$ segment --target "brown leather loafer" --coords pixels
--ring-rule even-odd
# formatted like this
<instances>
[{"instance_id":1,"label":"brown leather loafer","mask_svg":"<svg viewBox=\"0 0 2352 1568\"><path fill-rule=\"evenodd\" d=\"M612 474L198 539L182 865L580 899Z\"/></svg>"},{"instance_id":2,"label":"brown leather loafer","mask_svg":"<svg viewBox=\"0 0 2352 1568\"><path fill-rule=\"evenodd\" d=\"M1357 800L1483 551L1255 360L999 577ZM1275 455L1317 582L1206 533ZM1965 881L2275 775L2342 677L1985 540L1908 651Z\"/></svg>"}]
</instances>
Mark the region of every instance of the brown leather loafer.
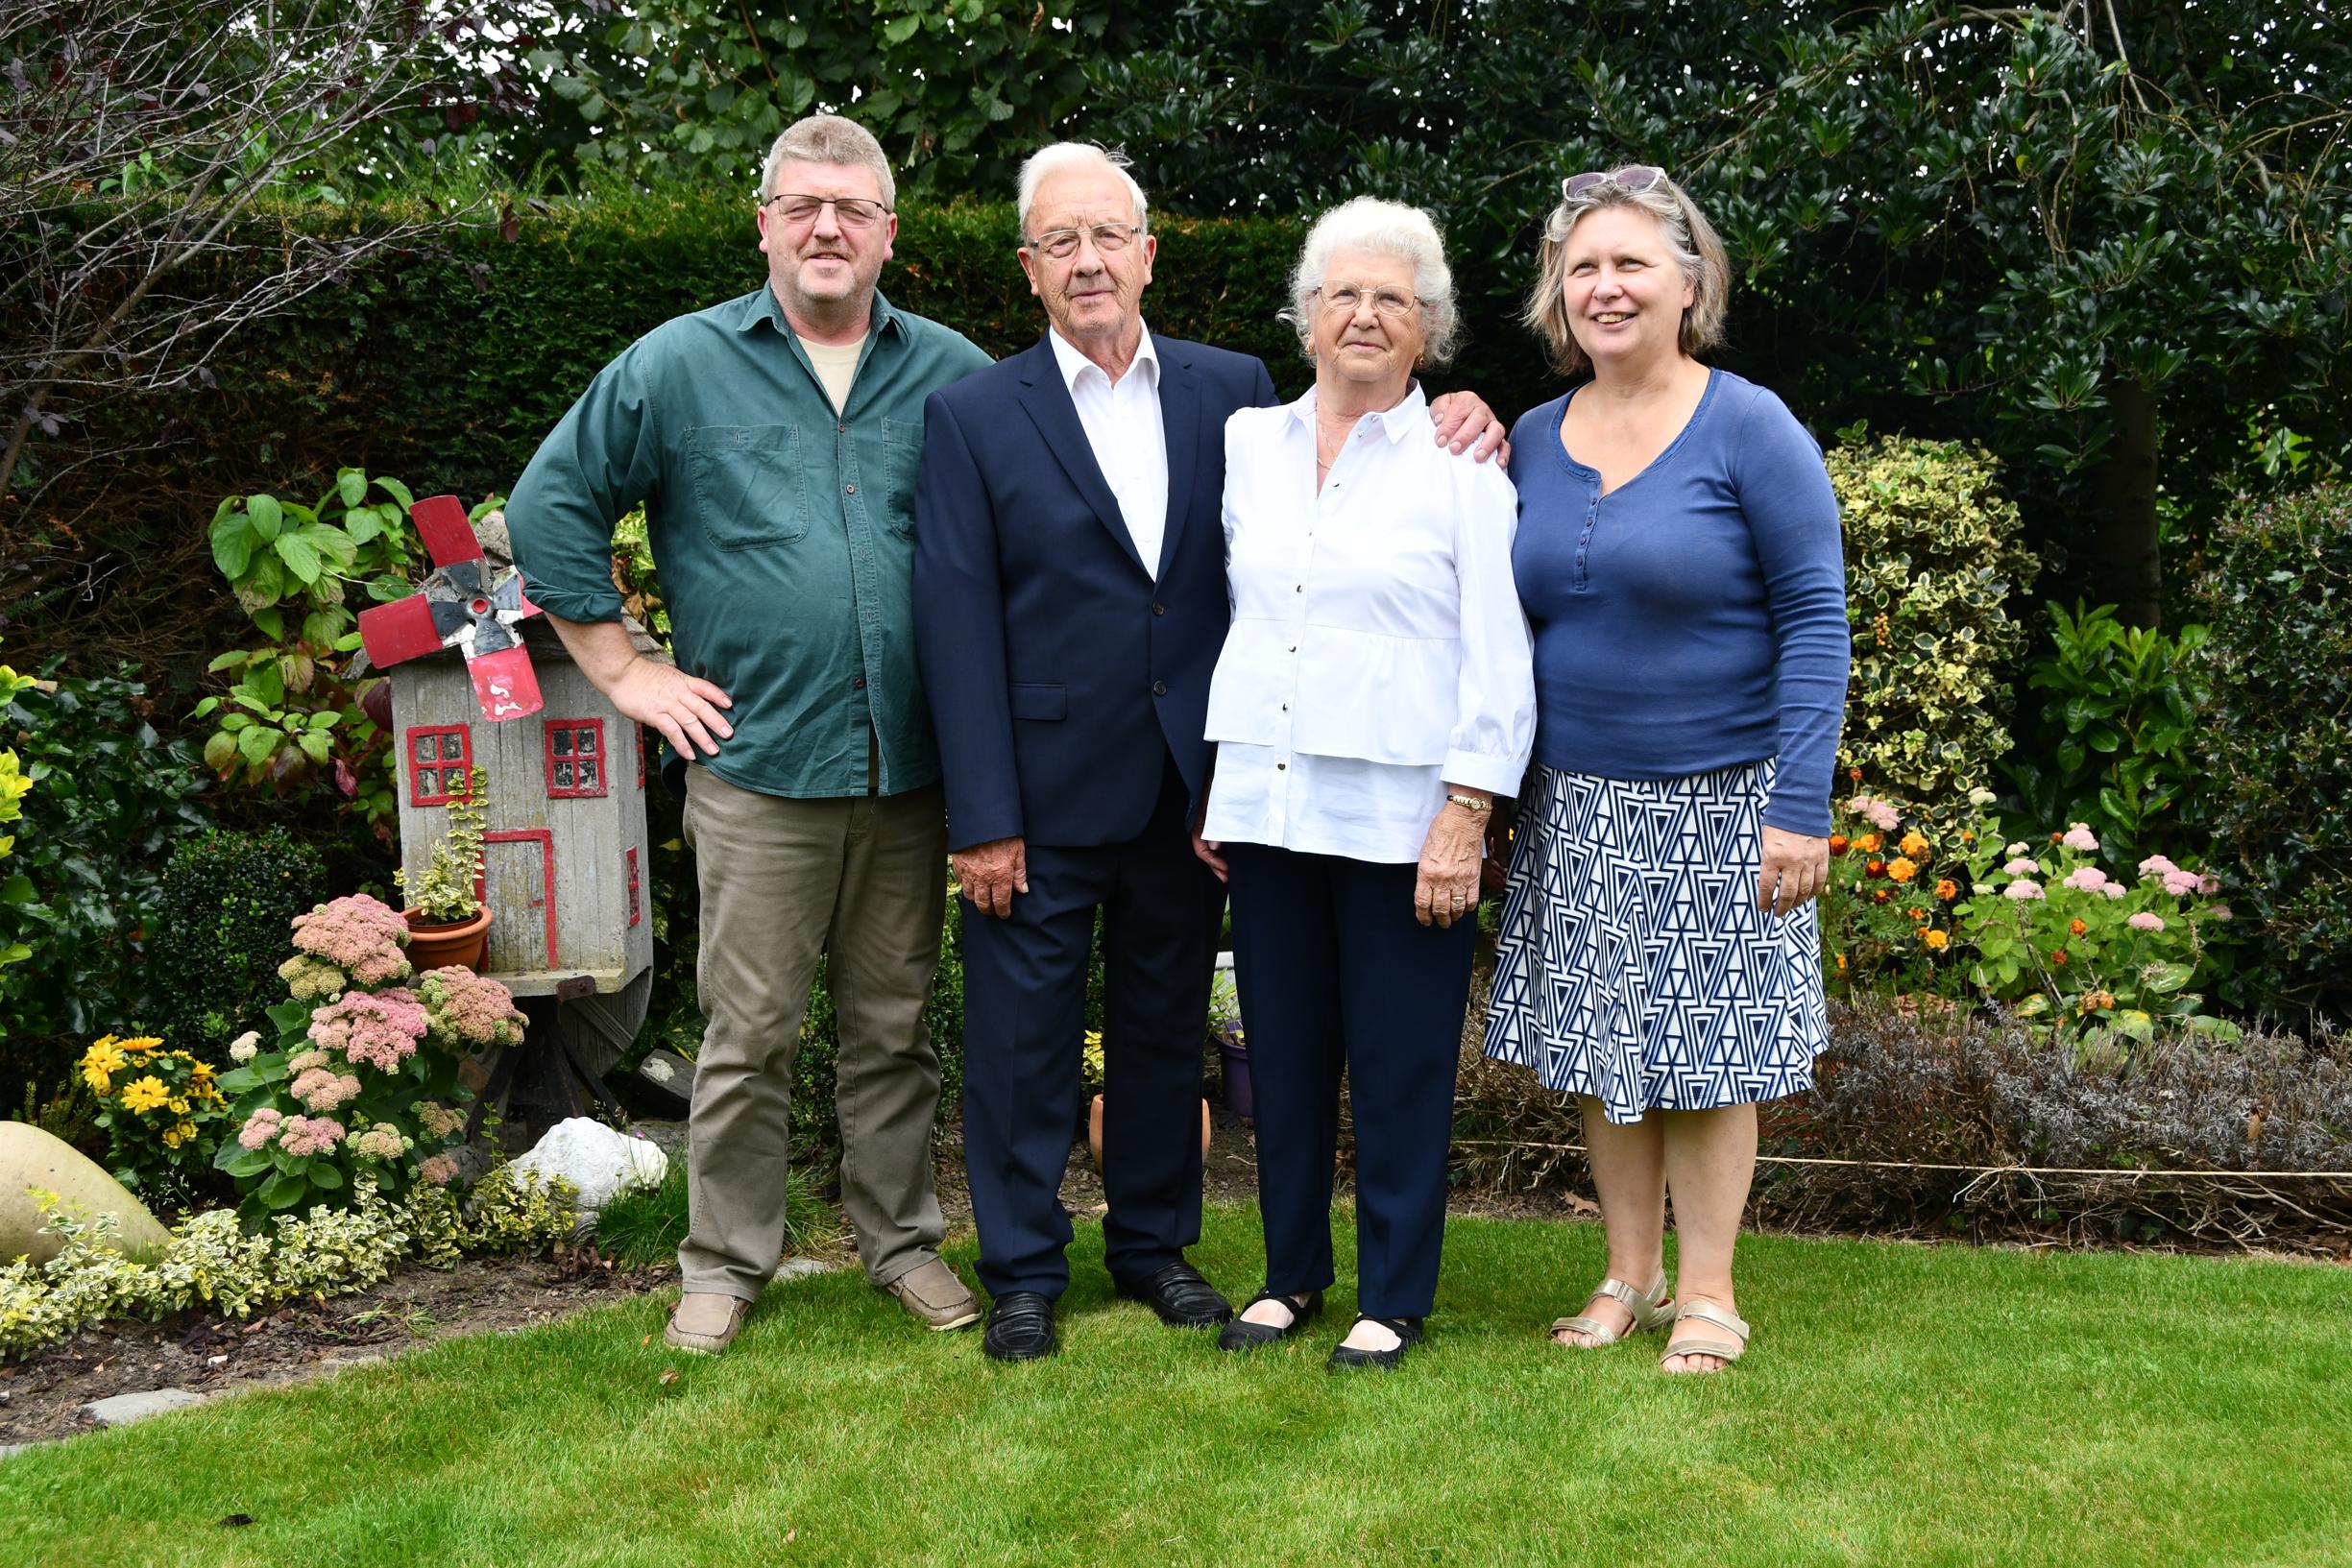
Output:
<instances>
[{"instance_id":1,"label":"brown leather loafer","mask_svg":"<svg viewBox=\"0 0 2352 1568\"><path fill-rule=\"evenodd\" d=\"M882 1287L898 1300L908 1314L936 1332L957 1330L979 1321L982 1315L975 1295L947 1263L934 1257Z\"/></svg>"},{"instance_id":2,"label":"brown leather loafer","mask_svg":"<svg viewBox=\"0 0 2352 1568\"><path fill-rule=\"evenodd\" d=\"M684 1294L672 1312L664 1335L666 1344L691 1353L716 1355L726 1350L735 1339L752 1304L746 1300L720 1292L692 1292Z\"/></svg>"}]
</instances>

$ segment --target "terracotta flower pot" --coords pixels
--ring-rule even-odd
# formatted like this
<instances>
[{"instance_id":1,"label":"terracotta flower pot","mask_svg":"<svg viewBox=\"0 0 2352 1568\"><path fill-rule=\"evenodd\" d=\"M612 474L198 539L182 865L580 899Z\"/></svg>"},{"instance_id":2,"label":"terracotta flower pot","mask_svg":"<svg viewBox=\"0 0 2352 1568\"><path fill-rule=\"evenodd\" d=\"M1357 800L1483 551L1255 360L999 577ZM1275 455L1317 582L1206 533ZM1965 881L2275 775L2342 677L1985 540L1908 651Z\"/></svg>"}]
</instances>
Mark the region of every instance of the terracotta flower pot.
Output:
<instances>
[{"instance_id":1,"label":"terracotta flower pot","mask_svg":"<svg viewBox=\"0 0 2352 1568\"><path fill-rule=\"evenodd\" d=\"M486 950L487 931L493 915L486 905L473 919L457 922L438 922L425 919L419 910L403 909L402 914L411 933L406 954L413 968L420 973L433 968L456 966L479 972Z\"/></svg>"},{"instance_id":2,"label":"terracotta flower pot","mask_svg":"<svg viewBox=\"0 0 2352 1568\"><path fill-rule=\"evenodd\" d=\"M1094 1165L1099 1173L1103 1170L1103 1146L1104 1096L1098 1094L1091 1098L1088 1122L1088 1140ZM1210 1108L1205 1096L1200 1102L1201 1149L1204 1157L1209 1150L1212 1133Z\"/></svg>"}]
</instances>

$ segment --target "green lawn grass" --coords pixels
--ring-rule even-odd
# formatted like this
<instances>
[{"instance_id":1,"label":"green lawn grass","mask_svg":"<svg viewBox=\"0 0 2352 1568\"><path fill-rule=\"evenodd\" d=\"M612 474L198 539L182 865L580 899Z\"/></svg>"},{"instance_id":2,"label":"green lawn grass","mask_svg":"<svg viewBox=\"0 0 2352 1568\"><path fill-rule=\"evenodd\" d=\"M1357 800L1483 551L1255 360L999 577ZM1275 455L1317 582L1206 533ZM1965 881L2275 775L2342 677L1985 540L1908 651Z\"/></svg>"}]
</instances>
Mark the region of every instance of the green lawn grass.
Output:
<instances>
[{"instance_id":1,"label":"green lawn grass","mask_svg":"<svg viewBox=\"0 0 2352 1568\"><path fill-rule=\"evenodd\" d=\"M2352 1333L2343 1270L2302 1264L1752 1238L1741 1244L1741 1310L1758 1328L1748 1361L1718 1378L1659 1375L1654 1337L1597 1354L1547 1348L1540 1325L1574 1307L1602 1266L1598 1226L1467 1219L1453 1223L1432 1338L1397 1374L1330 1377L1321 1359L1346 1322L1344 1296L1299 1345L1238 1359L1107 1295L1097 1230L1081 1231L1058 1360L1011 1368L985 1362L976 1334L929 1335L850 1270L776 1287L728 1357L707 1362L666 1352L656 1299L596 1311L520 1336L455 1340L301 1388L240 1397L0 1460L0 1562L336 1564L1202 1563L1928 1564L2324 1564L2352 1562L2352 1412L2342 1392ZM1258 1278L1255 1212L1213 1211L1196 1260L1238 1296Z\"/></svg>"}]
</instances>

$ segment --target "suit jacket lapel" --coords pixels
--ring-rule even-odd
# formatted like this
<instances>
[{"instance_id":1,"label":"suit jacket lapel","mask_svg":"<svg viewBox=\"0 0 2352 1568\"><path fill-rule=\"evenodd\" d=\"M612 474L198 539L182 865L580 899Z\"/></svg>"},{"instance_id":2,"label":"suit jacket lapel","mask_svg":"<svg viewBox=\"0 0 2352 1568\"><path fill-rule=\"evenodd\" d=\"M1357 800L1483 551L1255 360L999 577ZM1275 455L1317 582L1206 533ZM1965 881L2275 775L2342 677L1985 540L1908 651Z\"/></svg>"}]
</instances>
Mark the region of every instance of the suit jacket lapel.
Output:
<instances>
[{"instance_id":1,"label":"suit jacket lapel","mask_svg":"<svg viewBox=\"0 0 2352 1568\"><path fill-rule=\"evenodd\" d=\"M1159 352L1159 395L1167 466L1167 510L1156 583L1175 558L1182 531L1194 510L1192 491L1197 473L1203 470L1199 448L1207 434L1201 415L1200 382L1170 340L1156 340Z\"/></svg>"},{"instance_id":2,"label":"suit jacket lapel","mask_svg":"<svg viewBox=\"0 0 2352 1568\"><path fill-rule=\"evenodd\" d=\"M1130 561L1149 576L1153 574L1137 551L1116 499L1096 460L1049 343L1042 341L1027 353L1021 375L1023 407L1036 425L1047 446L1091 509Z\"/></svg>"}]
</instances>

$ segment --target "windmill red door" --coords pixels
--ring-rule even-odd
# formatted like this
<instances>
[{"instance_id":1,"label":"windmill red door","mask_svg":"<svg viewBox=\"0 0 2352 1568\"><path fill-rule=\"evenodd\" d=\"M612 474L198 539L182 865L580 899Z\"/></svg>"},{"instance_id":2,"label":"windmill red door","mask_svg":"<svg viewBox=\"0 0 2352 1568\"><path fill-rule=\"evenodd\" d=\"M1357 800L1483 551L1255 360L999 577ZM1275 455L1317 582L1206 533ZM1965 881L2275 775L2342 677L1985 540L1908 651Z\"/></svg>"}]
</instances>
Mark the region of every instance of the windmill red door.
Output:
<instances>
[{"instance_id":1,"label":"windmill red door","mask_svg":"<svg viewBox=\"0 0 2352 1568\"><path fill-rule=\"evenodd\" d=\"M550 830L540 828L485 832L482 897L492 908L513 912L518 918L500 919L491 927L487 971L504 974L545 973L559 967L555 852Z\"/></svg>"}]
</instances>

